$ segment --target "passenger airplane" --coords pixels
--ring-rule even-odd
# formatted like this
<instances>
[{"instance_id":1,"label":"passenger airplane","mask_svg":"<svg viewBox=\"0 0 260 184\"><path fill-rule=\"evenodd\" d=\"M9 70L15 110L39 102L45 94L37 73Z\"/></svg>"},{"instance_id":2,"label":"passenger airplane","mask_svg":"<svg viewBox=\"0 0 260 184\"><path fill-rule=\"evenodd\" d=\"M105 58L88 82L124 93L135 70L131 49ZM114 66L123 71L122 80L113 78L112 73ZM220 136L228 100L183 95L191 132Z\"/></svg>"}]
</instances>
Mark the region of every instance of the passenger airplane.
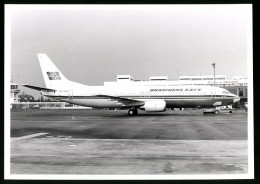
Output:
<instances>
[{"instance_id":1,"label":"passenger airplane","mask_svg":"<svg viewBox=\"0 0 260 184\"><path fill-rule=\"evenodd\" d=\"M88 86L68 80L51 61L46 54L38 54L38 57L46 86L46 88L29 85L22 85L40 91L41 95L61 101L83 106L99 108L129 109L128 114L131 115L138 115L138 109L151 112L162 112L166 110L166 108L215 108L219 106L227 106L239 101L240 98L226 90L221 88L209 86L130 86L120 86L116 87L96 86Z\"/></svg>"}]
</instances>

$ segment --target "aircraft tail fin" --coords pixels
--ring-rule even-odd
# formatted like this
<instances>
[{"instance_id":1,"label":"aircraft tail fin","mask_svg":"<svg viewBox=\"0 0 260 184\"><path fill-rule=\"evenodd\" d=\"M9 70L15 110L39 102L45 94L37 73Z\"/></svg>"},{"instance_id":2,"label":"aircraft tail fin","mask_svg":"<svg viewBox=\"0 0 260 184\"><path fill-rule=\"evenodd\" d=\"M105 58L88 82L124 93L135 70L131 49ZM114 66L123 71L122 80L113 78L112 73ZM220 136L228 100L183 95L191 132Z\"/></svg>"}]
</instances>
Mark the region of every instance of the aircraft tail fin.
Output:
<instances>
[{"instance_id":1,"label":"aircraft tail fin","mask_svg":"<svg viewBox=\"0 0 260 184\"><path fill-rule=\"evenodd\" d=\"M53 89L70 89L81 88L85 85L70 81L66 78L54 64L49 58L46 54L37 54L38 56L39 61L43 76L46 87L46 88Z\"/></svg>"}]
</instances>

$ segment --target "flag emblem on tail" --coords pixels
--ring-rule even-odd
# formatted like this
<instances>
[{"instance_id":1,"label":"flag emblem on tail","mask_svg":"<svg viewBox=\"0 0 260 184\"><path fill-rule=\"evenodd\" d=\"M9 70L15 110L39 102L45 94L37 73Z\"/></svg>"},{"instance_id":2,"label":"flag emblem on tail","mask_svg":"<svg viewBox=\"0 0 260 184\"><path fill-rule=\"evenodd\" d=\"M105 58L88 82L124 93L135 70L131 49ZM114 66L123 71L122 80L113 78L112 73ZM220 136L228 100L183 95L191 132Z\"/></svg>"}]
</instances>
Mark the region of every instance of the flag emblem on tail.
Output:
<instances>
[{"instance_id":1,"label":"flag emblem on tail","mask_svg":"<svg viewBox=\"0 0 260 184\"><path fill-rule=\"evenodd\" d=\"M49 80L61 80L61 78L59 72L46 72L48 76Z\"/></svg>"}]
</instances>

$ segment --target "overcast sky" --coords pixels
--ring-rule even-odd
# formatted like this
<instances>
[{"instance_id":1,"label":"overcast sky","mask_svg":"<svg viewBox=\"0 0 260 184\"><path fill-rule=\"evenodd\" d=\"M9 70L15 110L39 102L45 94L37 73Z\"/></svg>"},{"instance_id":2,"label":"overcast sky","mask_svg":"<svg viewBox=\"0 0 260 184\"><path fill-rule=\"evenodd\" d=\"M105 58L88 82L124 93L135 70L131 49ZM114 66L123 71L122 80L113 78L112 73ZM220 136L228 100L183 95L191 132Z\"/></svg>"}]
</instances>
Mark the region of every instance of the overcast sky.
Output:
<instances>
[{"instance_id":1,"label":"overcast sky","mask_svg":"<svg viewBox=\"0 0 260 184\"><path fill-rule=\"evenodd\" d=\"M91 6L87 5L78 7L74 6L63 7L57 6L40 6L28 7L24 5L16 7L12 12L11 25L11 72L14 82L45 86L36 53L46 53L65 76L70 80L89 85L103 85L103 81L115 81L118 74L131 74L135 80L148 80L150 76L164 75L173 80L178 79L178 75L209 75L213 74L212 62L216 63L216 74L230 76L247 75L247 25L250 7L246 5L172 5L134 6L130 5L120 6Z\"/></svg>"}]
</instances>

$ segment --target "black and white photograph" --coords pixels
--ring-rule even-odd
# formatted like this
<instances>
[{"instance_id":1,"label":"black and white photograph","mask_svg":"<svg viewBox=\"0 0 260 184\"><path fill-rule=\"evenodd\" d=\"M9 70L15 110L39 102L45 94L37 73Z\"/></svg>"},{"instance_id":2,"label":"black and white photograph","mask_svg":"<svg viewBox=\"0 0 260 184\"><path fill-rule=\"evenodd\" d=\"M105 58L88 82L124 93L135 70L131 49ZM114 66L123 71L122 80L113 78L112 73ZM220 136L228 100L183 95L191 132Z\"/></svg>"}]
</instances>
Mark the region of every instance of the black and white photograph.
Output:
<instances>
[{"instance_id":1,"label":"black and white photograph","mask_svg":"<svg viewBox=\"0 0 260 184\"><path fill-rule=\"evenodd\" d=\"M5 58L5 122L4 126L5 146L5 163L4 175L5 179L64 180L141 180L178 180L215 179L254 179L253 78L252 4L220 4L110 5L46 5L35 4L19 5L5 4Z\"/></svg>"}]
</instances>

